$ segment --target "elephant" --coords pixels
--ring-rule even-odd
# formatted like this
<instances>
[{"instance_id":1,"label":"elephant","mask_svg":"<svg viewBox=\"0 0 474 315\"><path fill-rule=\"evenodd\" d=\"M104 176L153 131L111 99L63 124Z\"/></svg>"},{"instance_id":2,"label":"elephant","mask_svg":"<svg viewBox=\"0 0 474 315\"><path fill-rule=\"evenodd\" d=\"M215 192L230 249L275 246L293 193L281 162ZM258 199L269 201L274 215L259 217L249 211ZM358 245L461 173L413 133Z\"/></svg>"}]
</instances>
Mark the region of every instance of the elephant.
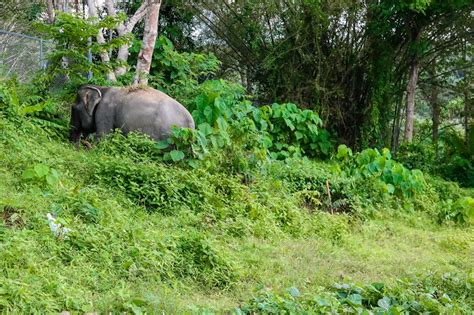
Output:
<instances>
[{"instance_id":1,"label":"elephant","mask_svg":"<svg viewBox=\"0 0 474 315\"><path fill-rule=\"evenodd\" d=\"M87 84L82 86L78 89L76 101L71 108L71 115L69 140L78 146L82 135L83 139L94 132L97 140L115 129L120 129L125 135L134 130L148 135L154 140L164 140L169 137L173 126L194 129L195 125L193 118L184 106L166 94L150 87L105 87Z\"/></svg>"}]
</instances>

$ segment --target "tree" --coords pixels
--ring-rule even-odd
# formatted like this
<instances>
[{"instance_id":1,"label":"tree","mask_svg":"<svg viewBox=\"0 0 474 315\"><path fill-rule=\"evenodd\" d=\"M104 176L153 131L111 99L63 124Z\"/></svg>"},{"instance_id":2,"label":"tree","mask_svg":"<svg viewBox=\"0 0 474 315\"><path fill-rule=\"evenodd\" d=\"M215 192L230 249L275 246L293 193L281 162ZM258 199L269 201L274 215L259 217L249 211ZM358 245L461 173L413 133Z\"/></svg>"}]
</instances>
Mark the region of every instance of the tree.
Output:
<instances>
[{"instance_id":1,"label":"tree","mask_svg":"<svg viewBox=\"0 0 474 315\"><path fill-rule=\"evenodd\" d=\"M119 24L116 29L119 36L125 36L131 34L138 22L142 20L146 13L148 5L148 1L144 1L131 17L126 20L126 21ZM115 74L118 76L126 73L128 67L127 63L129 52L130 45L128 42L121 45L118 50L117 55L117 61L119 65L115 70ZM115 16L117 15L113 0L105 0L105 4L107 11L110 16Z\"/></svg>"},{"instance_id":2,"label":"tree","mask_svg":"<svg viewBox=\"0 0 474 315\"><path fill-rule=\"evenodd\" d=\"M398 147L400 128L403 124L404 112L409 114L406 136L412 137L415 94L419 76L425 69L426 61L450 49L455 49L468 32L460 30L469 22L465 19L469 14L469 0L406 0L308 1L304 0L286 1L266 0L226 1L182 1L187 8L181 11L184 16L191 9L197 18L195 29L199 30L195 46L214 52L223 63L223 74L233 78L239 78L250 94L257 94L257 103L269 103L275 101L293 101L303 106L317 110L329 128L338 135L340 141L356 147L389 145L391 138L393 147ZM457 24L461 25L453 31Z\"/></svg>"},{"instance_id":3,"label":"tree","mask_svg":"<svg viewBox=\"0 0 474 315\"><path fill-rule=\"evenodd\" d=\"M54 5L53 0L46 0L47 9L48 21L49 24L53 24L55 19Z\"/></svg>"},{"instance_id":4,"label":"tree","mask_svg":"<svg viewBox=\"0 0 474 315\"><path fill-rule=\"evenodd\" d=\"M148 75L150 70L152 57L157 35L158 31L158 25L159 15L161 4L161 0L147 0L148 5L142 44L141 49L139 53L138 58L136 69L136 74L134 82L136 84L148 84Z\"/></svg>"},{"instance_id":5,"label":"tree","mask_svg":"<svg viewBox=\"0 0 474 315\"><path fill-rule=\"evenodd\" d=\"M89 17L97 20L98 18L97 10L96 5L96 1L94 0L87 0L87 4L89 9ZM110 66L110 56L107 50L103 49L100 52L100 56L103 63L106 67ZM97 41L100 45L104 45L106 42L104 37L103 30L101 27L98 32L96 37ZM114 71L112 70L108 70L106 76L107 76L107 80L112 82L116 81L116 77Z\"/></svg>"}]
</instances>

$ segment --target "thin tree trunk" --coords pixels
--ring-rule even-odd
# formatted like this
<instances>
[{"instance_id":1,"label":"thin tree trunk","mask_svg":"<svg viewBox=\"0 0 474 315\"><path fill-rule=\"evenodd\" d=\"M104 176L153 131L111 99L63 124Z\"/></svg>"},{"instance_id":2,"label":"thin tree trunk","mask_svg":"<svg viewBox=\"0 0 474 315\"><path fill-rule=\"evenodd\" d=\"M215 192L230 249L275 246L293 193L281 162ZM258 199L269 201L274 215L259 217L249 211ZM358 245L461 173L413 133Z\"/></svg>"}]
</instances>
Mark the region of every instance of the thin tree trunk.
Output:
<instances>
[{"instance_id":1,"label":"thin tree trunk","mask_svg":"<svg viewBox=\"0 0 474 315\"><path fill-rule=\"evenodd\" d=\"M54 0L46 0L47 7L48 21L49 24L53 24L55 20L54 6L53 1Z\"/></svg>"},{"instance_id":2,"label":"thin tree trunk","mask_svg":"<svg viewBox=\"0 0 474 315\"><path fill-rule=\"evenodd\" d=\"M98 14L97 12L95 0L88 0L89 16L89 17L98 18ZM100 52L100 56L102 61L106 66L110 65L110 57L107 51L108 50L102 49ZM99 29L99 31L96 37L97 38L97 42L102 45L105 44L105 39L101 29ZM115 73L114 74L113 70L109 70L107 74L107 80L113 82L117 81L116 80Z\"/></svg>"},{"instance_id":3,"label":"thin tree trunk","mask_svg":"<svg viewBox=\"0 0 474 315\"><path fill-rule=\"evenodd\" d=\"M68 13L69 9L68 5L68 1L66 0L56 0L54 2L56 9L63 12Z\"/></svg>"},{"instance_id":4,"label":"thin tree trunk","mask_svg":"<svg viewBox=\"0 0 474 315\"><path fill-rule=\"evenodd\" d=\"M435 156L438 157L439 150L438 139L439 141L439 137L440 117L441 109L436 93L436 97L434 94L436 92L433 92L432 99L432 140L435 147Z\"/></svg>"},{"instance_id":5,"label":"thin tree trunk","mask_svg":"<svg viewBox=\"0 0 474 315\"><path fill-rule=\"evenodd\" d=\"M143 19L147 11L147 7L148 5L147 1L144 1L131 18L124 23L120 23L117 28L117 32L119 36L123 36L128 34L132 32L137 23ZM128 43L120 46L118 50L117 57L116 61L120 64L115 70L115 75L118 76L125 74L127 71L127 62L129 54L129 49L130 45ZM116 13L114 5L113 0L105 0L105 5L109 16L116 16Z\"/></svg>"},{"instance_id":6,"label":"thin tree trunk","mask_svg":"<svg viewBox=\"0 0 474 315\"><path fill-rule=\"evenodd\" d=\"M429 94L429 101L431 105L432 109L432 140L435 147L435 154L438 158L438 144L439 134L440 120L441 108L438 97L439 91L436 80L437 75L436 68L436 60L434 60L429 70L432 85Z\"/></svg>"},{"instance_id":7,"label":"thin tree trunk","mask_svg":"<svg viewBox=\"0 0 474 315\"><path fill-rule=\"evenodd\" d=\"M404 140L409 143L411 143L413 138L414 117L415 99L415 93L417 84L419 67L418 58L415 56L413 59L410 69L409 79L407 87L406 113L405 129L404 134Z\"/></svg>"},{"instance_id":8,"label":"thin tree trunk","mask_svg":"<svg viewBox=\"0 0 474 315\"><path fill-rule=\"evenodd\" d=\"M464 119L465 139L467 151L471 156L474 156L474 139L470 137L474 137L474 101L471 95L472 87L471 81L472 77L468 74L465 74L463 87L464 103ZM468 64L467 55L467 42L464 46L464 61Z\"/></svg>"},{"instance_id":9,"label":"thin tree trunk","mask_svg":"<svg viewBox=\"0 0 474 315\"><path fill-rule=\"evenodd\" d=\"M247 78L245 72L245 70L241 67L239 67L239 72L241 81L241 85L245 87L247 86L246 80Z\"/></svg>"},{"instance_id":10,"label":"thin tree trunk","mask_svg":"<svg viewBox=\"0 0 474 315\"><path fill-rule=\"evenodd\" d=\"M437 145L439 137L440 116L441 111L441 107L438 100L436 92L431 92L433 93L431 97L432 109L432 138L433 142L437 148Z\"/></svg>"},{"instance_id":11,"label":"thin tree trunk","mask_svg":"<svg viewBox=\"0 0 474 315\"><path fill-rule=\"evenodd\" d=\"M55 16L54 10L55 10L67 13L66 12L66 0L47 0L48 2L48 19L52 18L54 24ZM70 61L68 57L63 56L61 62L61 66L64 70L69 68ZM69 81L69 75L65 73L64 77L64 81ZM50 13L49 9L50 10L49 6L51 2L52 7L51 14L53 15L49 15Z\"/></svg>"},{"instance_id":12,"label":"thin tree trunk","mask_svg":"<svg viewBox=\"0 0 474 315\"><path fill-rule=\"evenodd\" d=\"M147 0L148 4L148 9L147 15L145 21L145 25L143 39L141 49L138 55L138 59L136 69L136 74L134 82L136 84L148 84L148 75L150 70L153 53L158 32L158 25L159 15L161 4L161 0Z\"/></svg>"},{"instance_id":13,"label":"thin tree trunk","mask_svg":"<svg viewBox=\"0 0 474 315\"><path fill-rule=\"evenodd\" d=\"M80 12L79 0L75 0L74 9L75 7L75 12L78 16Z\"/></svg>"},{"instance_id":14,"label":"thin tree trunk","mask_svg":"<svg viewBox=\"0 0 474 315\"><path fill-rule=\"evenodd\" d=\"M400 129L402 113L403 101L403 94L401 94L397 103L393 127L392 130L392 153L395 158L398 152L400 135Z\"/></svg>"},{"instance_id":15,"label":"thin tree trunk","mask_svg":"<svg viewBox=\"0 0 474 315\"><path fill-rule=\"evenodd\" d=\"M465 87L463 92L464 96L464 123L463 121L465 132L465 139L467 147L469 152L472 152L474 148L470 148L474 140L470 138L472 134L471 128L473 127L471 121L472 116L474 116L474 109L472 99L470 96L469 88L469 84L466 84L466 87Z\"/></svg>"}]
</instances>

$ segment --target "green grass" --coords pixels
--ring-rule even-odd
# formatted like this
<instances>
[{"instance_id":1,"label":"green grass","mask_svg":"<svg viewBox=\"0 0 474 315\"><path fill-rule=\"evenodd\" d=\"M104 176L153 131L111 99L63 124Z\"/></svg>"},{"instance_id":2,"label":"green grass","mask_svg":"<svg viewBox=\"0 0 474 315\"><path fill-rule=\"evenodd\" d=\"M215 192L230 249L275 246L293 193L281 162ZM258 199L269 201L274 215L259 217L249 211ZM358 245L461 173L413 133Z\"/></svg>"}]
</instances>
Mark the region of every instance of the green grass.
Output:
<instances>
[{"instance_id":1,"label":"green grass","mask_svg":"<svg viewBox=\"0 0 474 315\"><path fill-rule=\"evenodd\" d=\"M398 213L399 209L384 209L400 202L393 200L384 205L374 202L371 216L337 214L333 215L300 207L296 195L287 191L285 182L268 180L264 175L248 186L241 184L239 177L202 170L192 170L146 161L146 166L159 173L149 173L143 180L154 178L153 187L162 184L178 194L169 196L160 191L160 206L145 208L127 189L121 188L121 177L106 177L101 165L129 167L126 171L142 165L104 150L78 151L66 142L51 138L39 130L33 131L31 126L13 125L0 117L0 211L7 205L15 209L17 221L0 222L0 311L18 313L77 311L140 311L178 313L209 309L217 311L230 310L255 296L257 288L261 287L283 293L288 287L296 287L303 292L318 292L338 282L369 283L373 282L396 283L400 279L416 276L454 274L471 280L474 269L474 228L436 224L429 209L430 201L425 201L425 206L412 212ZM46 182L22 180L22 172L36 163L46 164L59 171L61 183L56 187L48 187ZM65 239L57 239L50 231L46 218L48 212L56 213L74 231ZM332 168L326 163L311 162L315 170ZM474 307L472 296L464 302Z\"/></svg>"}]
</instances>

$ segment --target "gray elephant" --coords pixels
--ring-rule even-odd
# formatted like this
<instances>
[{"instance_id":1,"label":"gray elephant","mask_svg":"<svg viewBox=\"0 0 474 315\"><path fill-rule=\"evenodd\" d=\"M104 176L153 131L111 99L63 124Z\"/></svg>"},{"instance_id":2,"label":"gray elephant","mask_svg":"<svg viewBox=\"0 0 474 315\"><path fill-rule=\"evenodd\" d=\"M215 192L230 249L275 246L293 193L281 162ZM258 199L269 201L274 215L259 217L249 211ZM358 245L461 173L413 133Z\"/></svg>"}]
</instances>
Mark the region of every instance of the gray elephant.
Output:
<instances>
[{"instance_id":1,"label":"gray elephant","mask_svg":"<svg viewBox=\"0 0 474 315\"><path fill-rule=\"evenodd\" d=\"M83 85L78 89L76 103L72 106L70 126L70 140L78 145L82 135L85 139L89 134L95 133L98 140L104 135L116 129L120 129L125 134L134 131L145 133L155 140L163 140L170 136L172 126L194 129L195 125L191 115L184 106L164 93L149 87L130 87L126 88L110 87L104 87L92 85Z\"/></svg>"}]
</instances>

